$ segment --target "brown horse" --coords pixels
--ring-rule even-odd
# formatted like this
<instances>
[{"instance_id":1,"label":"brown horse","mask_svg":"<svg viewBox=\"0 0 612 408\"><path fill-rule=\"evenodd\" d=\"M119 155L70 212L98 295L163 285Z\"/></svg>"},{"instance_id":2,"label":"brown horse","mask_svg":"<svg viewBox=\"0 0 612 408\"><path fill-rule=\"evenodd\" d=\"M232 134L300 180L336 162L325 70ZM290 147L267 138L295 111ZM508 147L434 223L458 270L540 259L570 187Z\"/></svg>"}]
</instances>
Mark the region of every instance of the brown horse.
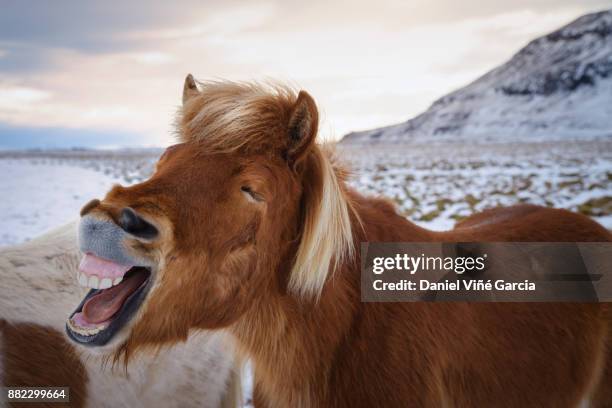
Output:
<instances>
[{"instance_id":1,"label":"brown horse","mask_svg":"<svg viewBox=\"0 0 612 408\"><path fill-rule=\"evenodd\" d=\"M360 258L355 248L364 241L611 241L611 234L589 218L562 210L526 206L487 211L446 232L431 232L406 221L386 200L365 198L345 185L345 173L317 143L318 112L314 100L305 92L294 93L285 87L217 82L199 84L187 76L178 126L181 143L168 149L160 159L153 177L137 186L113 188L102 201L94 200L82 210L80 238L85 257L81 270L95 289L69 319L68 332L76 342L115 349L116 358L128 360L135 351L183 341L193 329L222 329L232 334L241 353L252 360L255 372L255 401L258 406L283 407L442 407L576 407L590 401L599 407L612 403L612 367L608 353L610 316L605 304L360 303ZM101 283L96 276L110 278L113 286L103 290Z\"/></svg>"}]
</instances>

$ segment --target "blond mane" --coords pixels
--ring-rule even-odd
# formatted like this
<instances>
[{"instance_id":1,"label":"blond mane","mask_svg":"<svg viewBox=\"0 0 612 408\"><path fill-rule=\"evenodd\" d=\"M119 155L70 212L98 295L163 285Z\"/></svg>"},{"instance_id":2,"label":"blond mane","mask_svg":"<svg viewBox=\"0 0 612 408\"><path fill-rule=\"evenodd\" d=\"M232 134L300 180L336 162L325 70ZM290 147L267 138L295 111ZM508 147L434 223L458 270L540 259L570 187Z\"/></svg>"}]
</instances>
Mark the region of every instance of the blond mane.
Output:
<instances>
[{"instance_id":1,"label":"blond mane","mask_svg":"<svg viewBox=\"0 0 612 408\"><path fill-rule=\"evenodd\" d=\"M263 149L278 145L280 141L278 135L286 129L288 117L297 98L296 93L292 88L274 83L249 83L221 81L198 82L198 93L185 103L179 117L178 129L181 142L196 140L203 142L209 148L220 151L234 151L245 147L257 149Z\"/></svg>"},{"instance_id":2,"label":"blond mane","mask_svg":"<svg viewBox=\"0 0 612 408\"><path fill-rule=\"evenodd\" d=\"M288 142L287 131L288 120L297 98L296 92L291 88L280 84L241 83L222 81L198 82L198 92L185 103L179 119L179 132L182 141L202 141L207 147L222 151L235 151L242 148L251 149L285 148ZM307 180L318 185L320 192L306 197L304 222L299 246L289 280L289 289L300 296L319 297L329 275L335 271L342 262L353 257L354 253L353 235L350 215L352 210L329 154L315 145L311 152L319 168L317 173L321 180Z\"/></svg>"},{"instance_id":3,"label":"blond mane","mask_svg":"<svg viewBox=\"0 0 612 408\"><path fill-rule=\"evenodd\" d=\"M318 160L321 170L321 190L320 199L307 203L302 235L295 262L290 276L289 287L294 292L306 297L312 296L319 297L328 278L343 262L352 259L355 251L351 218L351 213L357 217L343 189L336 170L327 151L323 152L317 147L314 153L319 155Z\"/></svg>"}]
</instances>

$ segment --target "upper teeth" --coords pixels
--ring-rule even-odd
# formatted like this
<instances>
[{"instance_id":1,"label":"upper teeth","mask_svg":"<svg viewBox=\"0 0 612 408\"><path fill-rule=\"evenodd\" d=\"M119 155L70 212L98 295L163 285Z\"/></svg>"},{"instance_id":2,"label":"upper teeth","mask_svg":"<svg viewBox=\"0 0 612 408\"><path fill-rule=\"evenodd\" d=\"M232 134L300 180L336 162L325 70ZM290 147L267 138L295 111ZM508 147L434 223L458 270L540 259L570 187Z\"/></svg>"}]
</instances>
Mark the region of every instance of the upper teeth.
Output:
<instances>
[{"instance_id":1,"label":"upper teeth","mask_svg":"<svg viewBox=\"0 0 612 408\"><path fill-rule=\"evenodd\" d=\"M94 275L89 276L79 271L78 277L78 281L80 286L87 287L95 289L106 289L116 285L120 283L123 279L123 277L118 277L113 280L110 278L104 278L100 279L98 276Z\"/></svg>"},{"instance_id":2,"label":"upper teeth","mask_svg":"<svg viewBox=\"0 0 612 408\"><path fill-rule=\"evenodd\" d=\"M102 278L104 279L100 280L99 289L106 289L112 286L112 280L109 278Z\"/></svg>"}]
</instances>

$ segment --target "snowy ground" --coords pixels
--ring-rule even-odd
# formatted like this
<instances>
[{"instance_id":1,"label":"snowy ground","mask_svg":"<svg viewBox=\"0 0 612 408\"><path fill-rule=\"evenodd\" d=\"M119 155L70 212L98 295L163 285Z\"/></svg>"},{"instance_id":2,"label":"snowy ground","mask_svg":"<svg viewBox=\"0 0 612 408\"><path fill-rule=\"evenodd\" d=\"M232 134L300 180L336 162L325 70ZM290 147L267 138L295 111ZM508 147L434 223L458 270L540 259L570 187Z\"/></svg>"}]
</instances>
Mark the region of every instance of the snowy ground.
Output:
<instances>
[{"instance_id":1,"label":"snowy ground","mask_svg":"<svg viewBox=\"0 0 612 408\"><path fill-rule=\"evenodd\" d=\"M491 207L521 203L530 203L573 210L592 217L608 228L612 228L612 138L585 142L564 142L485 144L419 144L403 147L339 147L339 156L349 162L353 170L352 185L364 193L386 196L395 201L403 214L418 224L435 229L447 229L452 227L456 221L478 211Z\"/></svg>"},{"instance_id":2,"label":"snowy ground","mask_svg":"<svg viewBox=\"0 0 612 408\"><path fill-rule=\"evenodd\" d=\"M49 230L78 218L80 209L86 203L93 198L101 198L115 183L130 184L142 179L151 173L154 164L159 154L159 150L127 150L119 152L103 151L46 151L0 152L0 246L15 244L29 240Z\"/></svg>"},{"instance_id":3,"label":"snowy ground","mask_svg":"<svg viewBox=\"0 0 612 408\"><path fill-rule=\"evenodd\" d=\"M401 146L338 147L337 155L354 169L351 184L364 193L387 196L396 202L401 212L417 223L435 229L451 228L455 221L472 213L489 207L525 202L571 209L593 217L607 227L612 229L612 139L584 142L566 142L486 144L429 144ZM92 198L100 198L115 182L127 185L141 181L149 176L161 150L146 150L114 151L54 151L0 152L0 245L8 245L24 241L78 217L79 208Z\"/></svg>"},{"instance_id":4,"label":"snowy ground","mask_svg":"<svg viewBox=\"0 0 612 408\"><path fill-rule=\"evenodd\" d=\"M77 218L80 208L93 197L98 197L117 181L114 178L94 170L53 163L43 160L10 160L0 160L0 172L1 176L0 187L0 245L10 245L30 239L48 230L66 223Z\"/></svg>"}]
</instances>

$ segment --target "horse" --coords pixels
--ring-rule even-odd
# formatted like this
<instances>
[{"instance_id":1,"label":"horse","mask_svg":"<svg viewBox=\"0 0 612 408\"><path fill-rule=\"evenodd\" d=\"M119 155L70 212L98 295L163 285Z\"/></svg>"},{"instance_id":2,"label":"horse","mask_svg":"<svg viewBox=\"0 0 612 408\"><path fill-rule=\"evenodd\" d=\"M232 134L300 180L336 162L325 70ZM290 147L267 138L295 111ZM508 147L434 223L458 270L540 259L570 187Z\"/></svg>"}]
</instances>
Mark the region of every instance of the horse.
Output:
<instances>
[{"instance_id":1,"label":"horse","mask_svg":"<svg viewBox=\"0 0 612 408\"><path fill-rule=\"evenodd\" d=\"M81 210L80 246L85 255L81 271L94 289L68 319L68 332L76 343L113 349L114 361L128 363L137 354L182 341L194 330L220 330L234 337L239 357L250 360L254 369L254 402L257 407L476 407L576 407L585 402L604 407L612 402L612 372L609 329L612 317L607 304L585 303L365 303L360 301L360 242L612 241L611 233L587 217L560 209L526 206L490 210L466 220L450 231L433 232L407 221L385 198L365 197L347 185L348 173L328 146L317 143L319 109L310 94L277 84L218 81L198 81L188 74L177 119L178 143L168 148L160 158L150 179L130 187L114 186L101 200L94 199ZM120 282L109 289L99 289L99 276ZM126 303L117 306L105 299L106 290Z\"/></svg>"},{"instance_id":2,"label":"horse","mask_svg":"<svg viewBox=\"0 0 612 408\"><path fill-rule=\"evenodd\" d=\"M24 244L0 249L0 275L2 282L0 289L0 386L23 387L45 387L54 386L69 387L70 404L47 403L49 406L94 407L144 407L148 406L237 408L240 391L232 349L223 333L204 332L191 336L188 342L157 356L143 355L131 364L128 371L116 369L105 363L108 358L96 349L80 349L70 342L64 332L65 316L84 293L75 284L79 260L76 223L70 223ZM0 407L6 402L4 393L0 399Z\"/></svg>"}]
</instances>

